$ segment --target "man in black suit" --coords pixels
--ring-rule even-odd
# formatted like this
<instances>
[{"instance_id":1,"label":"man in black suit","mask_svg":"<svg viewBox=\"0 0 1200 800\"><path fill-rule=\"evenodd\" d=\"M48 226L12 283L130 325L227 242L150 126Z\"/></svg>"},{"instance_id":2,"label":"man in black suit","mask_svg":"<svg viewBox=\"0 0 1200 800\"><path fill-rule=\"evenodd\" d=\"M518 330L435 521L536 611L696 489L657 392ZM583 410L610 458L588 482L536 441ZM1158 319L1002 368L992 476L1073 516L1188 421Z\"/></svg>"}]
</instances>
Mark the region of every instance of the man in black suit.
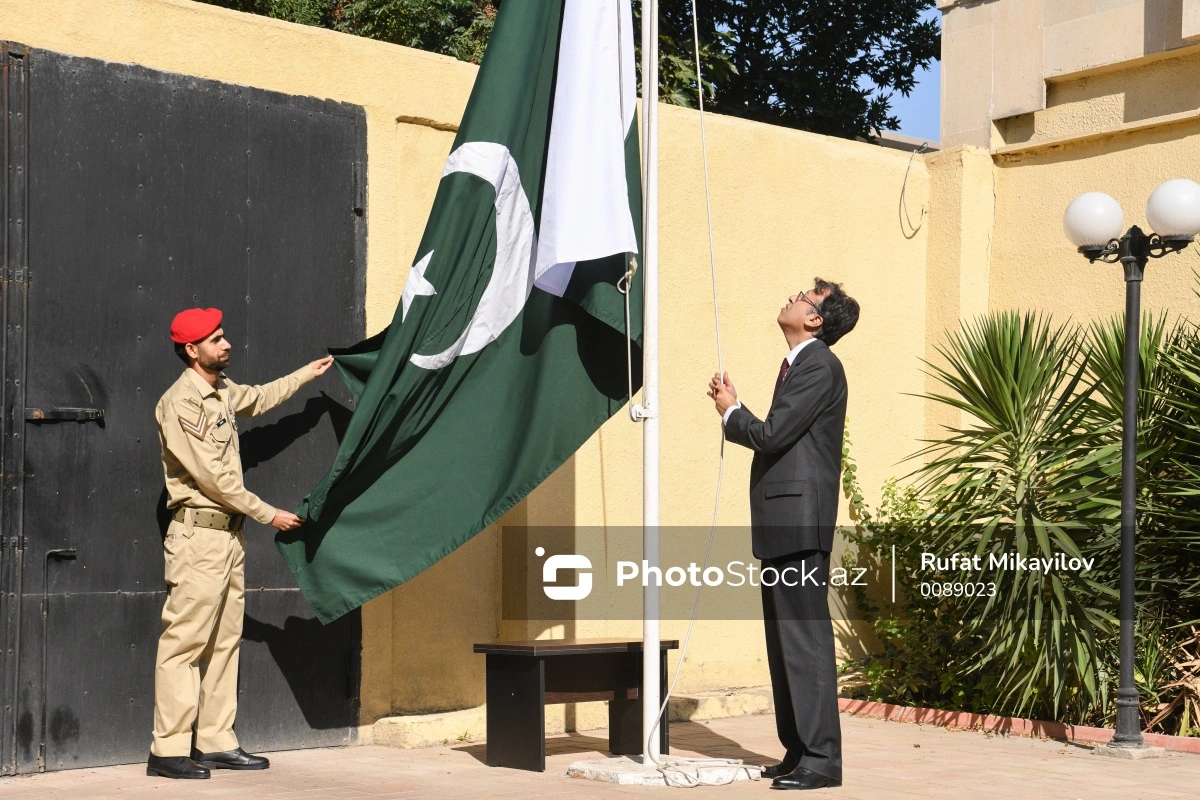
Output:
<instances>
[{"instance_id":1,"label":"man in black suit","mask_svg":"<svg viewBox=\"0 0 1200 800\"><path fill-rule=\"evenodd\" d=\"M841 744L833 631L826 598L830 559L837 514L847 387L844 369L829 347L857 324L859 305L836 284L817 279L814 288L791 297L776 319L791 350L781 365L770 410L763 421L740 404L728 373L714 376L708 390L723 418L726 439L754 450L750 487L753 554L762 562L761 586L768 658L779 738L787 752L782 762L763 770L775 789L811 789L841 786L842 771Z\"/></svg>"}]
</instances>

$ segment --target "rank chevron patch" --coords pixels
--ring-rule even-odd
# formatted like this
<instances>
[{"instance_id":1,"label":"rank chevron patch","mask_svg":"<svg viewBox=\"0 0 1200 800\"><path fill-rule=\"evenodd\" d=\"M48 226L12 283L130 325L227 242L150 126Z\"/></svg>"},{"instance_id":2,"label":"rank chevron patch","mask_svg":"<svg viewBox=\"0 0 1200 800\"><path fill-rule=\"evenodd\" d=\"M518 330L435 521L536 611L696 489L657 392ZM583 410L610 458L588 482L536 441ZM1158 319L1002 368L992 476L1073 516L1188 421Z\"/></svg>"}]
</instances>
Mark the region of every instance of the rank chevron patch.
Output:
<instances>
[{"instance_id":1,"label":"rank chevron patch","mask_svg":"<svg viewBox=\"0 0 1200 800\"><path fill-rule=\"evenodd\" d=\"M208 421L206 413L202 407L195 422L190 422L181 416L179 418L179 423L184 431L198 439L203 440L208 427Z\"/></svg>"}]
</instances>

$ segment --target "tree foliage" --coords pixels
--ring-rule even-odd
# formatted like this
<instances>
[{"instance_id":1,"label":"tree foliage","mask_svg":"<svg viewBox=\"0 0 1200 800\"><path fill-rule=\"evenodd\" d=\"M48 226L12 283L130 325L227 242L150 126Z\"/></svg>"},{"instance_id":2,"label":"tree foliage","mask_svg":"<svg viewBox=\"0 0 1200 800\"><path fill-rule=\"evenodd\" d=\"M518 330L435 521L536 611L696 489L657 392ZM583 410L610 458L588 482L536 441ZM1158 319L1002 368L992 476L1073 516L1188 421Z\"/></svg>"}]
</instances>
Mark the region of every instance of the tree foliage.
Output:
<instances>
[{"instance_id":1,"label":"tree foliage","mask_svg":"<svg viewBox=\"0 0 1200 800\"><path fill-rule=\"evenodd\" d=\"M481 60L501 0L201 0L215 5L297 23L328 28L343 32L452 56L460 60L477 63Z\"/></svg>"},{"instance_id":2,"label":"tree foliage","mask_svg":"<svg viewBox=\"0 0 1200 800\"><path fill-rule=\"evenodd\" d=\"M698 0L700 40L714 43L730 58L731 70L717 81L715 103L720 113L842 137L863 137L899 127L899 120L889 113L891 97L898 91L906 96L915 86L915 73L938 56L941 47L938 22L921 20L923 12L935 6L932 0ZM662 2L661 32L690 41L692 24L690 1Z\"/></svg>"},{"instance_id":3,"label":"tree foliage","mask_svg":"<svg viewBox=\"0 0 1200 800\"><path fill-rule=\"evenodd\" d=\"M889 112L895 91L906 95L914 88L916 72L936 58L940 47L939 23L920 19L933 0L697 0L701 65L706 101L720 113L842 137L865 137L899 127L899 120ZM480 62L501 0L204 0L217 5L309 25L314 25L439 53L475 63ZM685 106L696 106L697 86L691 0L663 0L660 9L660 96L664 102ZM635 41L640 42L640 3L635 1Z\"/></svg>"}]
</instances>

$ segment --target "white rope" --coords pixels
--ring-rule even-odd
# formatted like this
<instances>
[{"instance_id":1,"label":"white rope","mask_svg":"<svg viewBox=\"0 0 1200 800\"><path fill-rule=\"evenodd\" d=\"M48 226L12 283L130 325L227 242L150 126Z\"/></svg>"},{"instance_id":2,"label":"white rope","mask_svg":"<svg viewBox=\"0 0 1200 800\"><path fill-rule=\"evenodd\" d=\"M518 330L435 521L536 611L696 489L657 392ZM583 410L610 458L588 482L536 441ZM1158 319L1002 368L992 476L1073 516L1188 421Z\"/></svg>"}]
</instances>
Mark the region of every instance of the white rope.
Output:
<instances>
[{"instance_id":1,"label":"white rope","mask_svg":"<svg viewBox=\"0 0 1200 800\"><path fill-rule=\"evenodd\" d=\"M731 784L738 779L758 780L760 775L759 767L744 764L742 759L720 758L694 758L654 755L655 749L650 746L667 709L684 664L704 586L703 582L698 588L673 678L647 738L645 752L649 753L668 786L688 788ZM724 372L720 333L715 250L705 124L704 93L701 65L696 0L691 0L695 64L696 70L706 211L718 370L723 379ZM724 434L721 430L717 480L710 532L702 571L709 565L717 524L723 475L724 453ZM724 780L706 780L702 774L705 769L728 774Z\"/></svg>"}]
</instances>

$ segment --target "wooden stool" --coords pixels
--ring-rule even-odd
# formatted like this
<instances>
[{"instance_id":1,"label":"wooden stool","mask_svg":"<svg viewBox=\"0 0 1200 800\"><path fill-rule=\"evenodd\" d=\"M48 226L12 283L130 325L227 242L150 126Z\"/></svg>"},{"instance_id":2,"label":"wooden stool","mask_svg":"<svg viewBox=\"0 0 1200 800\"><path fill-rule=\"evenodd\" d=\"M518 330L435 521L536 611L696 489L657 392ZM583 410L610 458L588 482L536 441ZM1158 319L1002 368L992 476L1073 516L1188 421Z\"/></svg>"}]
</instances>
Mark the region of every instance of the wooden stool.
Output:
<instances>
[{"instance_id":1,"label":"wooden stool","mask_svg":"<svg viewBox=\"0 0 1200 800\"><path fill-rule=\"evenodd\" d=\"M642 642L611 639L562 639L474 644L474 652L486 654L487 764L536 771L545 770L545 704L607 700L609 704L609 751L614 755L629 755L642 753ZM660 641L660 699L667 691L666 651L678 648L678 640ZM669 752L668 715L659 724L661 753Z\"/></svg>"}]
</instances>

